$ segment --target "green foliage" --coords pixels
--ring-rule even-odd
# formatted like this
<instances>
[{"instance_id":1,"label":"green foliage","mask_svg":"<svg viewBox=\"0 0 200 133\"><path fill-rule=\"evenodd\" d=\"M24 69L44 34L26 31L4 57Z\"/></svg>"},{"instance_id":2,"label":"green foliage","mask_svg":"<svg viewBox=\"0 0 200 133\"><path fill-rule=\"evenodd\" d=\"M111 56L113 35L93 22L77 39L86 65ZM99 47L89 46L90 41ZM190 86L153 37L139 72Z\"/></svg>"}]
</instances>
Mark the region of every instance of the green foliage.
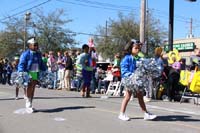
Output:
<instances>
[{"instance_id":1,"label":"green foliage","mask_svg":"<svg viewBox=\"0 0 200 133\"><path fill-rule=\"evenodd\" d=\"M23 48L23 34L24 32L22 22L21 20L16 18L12 18L11 20L11 17L8 21L4 22L5 28L6 26L5 30L0 32L0 48L1 50L0 57L7 57L13 54L14 53L19 53L21 48Z\"/></svg>"},{"instance_id":2,"label":"green foliage","mask_svg":"<svg viewBox=\"0 0 200 133\"><path fill-rule=\"evenodd\" d=\"M76 35L72 33L69 29L63 28L68 23L73 21L69 19L67 20L61 19L65 16L64 11L65 10L57 10L48 14L46 17L43 12L39 10L40 11L36 12L36 18L38 18L34 20L35 22L35 32L40 44L40 46L43 51L47 51L52 50L52 51L63 50L67 48L69 48L73 46L74 43L75 45L75 40L72 38Z\"/></svg>"},{"instance_id":3,"label":"green foliage","mask_svg":"<svg viewBox=\"0 0 200 133\"><path fill-rule=\"evenodd\" d=\"M40 10L37 10L37 12L31 14L31 18L27 23L27 38L34 36L38 39L39 45L40 48L42 52L45 52L51 50L55 51L60 50L65 51L67 48L74 47L75 42L74 38L75 34L71 34L73 33L68 29L64 28L70 22L72 22L72 20L66 18L65 13L64 15L64 10L60 9L61 10L56 10L46 15ZM15 53L21 53L23 50L24 46L25 22L24 18L20 17L22 18L11 18L8 20L4 22L5 28L5 30L0 32L0 46L1 50L0 57L5 56L9 56Z\"/></svg>"},{"instance_id":4,"label":"green foliage","mask_svg":"<svg viewBox=\"0 0 200 133\"><path fill-rule=\"evenodd\" d=\"M97 27L97 34L99 34L102 36L97 36L96 35L95 40L97 47L97 52L105 59L109 59L113 60L115 54L118 53L122 53L123 49L127 42L131 39L135 39L139 40L139 21L137 21L133 14L129 14L128 16L124 16L123 14L119 13L118 18L118 20L114 20L110 19L108 22L109 26L107 27L101 26ZM161 45L162 40L166 37L166 32L162 26L160 26L160 22L154 18L153 18L151 14L149 14L148 18L148 22L146 25L147 29L146 34L146 38L148 45L148 55L151 56L153 55L153 51L156 46ZM104 29L108 28L107 29L107 30Z\"/></svg>"}]
</instances>

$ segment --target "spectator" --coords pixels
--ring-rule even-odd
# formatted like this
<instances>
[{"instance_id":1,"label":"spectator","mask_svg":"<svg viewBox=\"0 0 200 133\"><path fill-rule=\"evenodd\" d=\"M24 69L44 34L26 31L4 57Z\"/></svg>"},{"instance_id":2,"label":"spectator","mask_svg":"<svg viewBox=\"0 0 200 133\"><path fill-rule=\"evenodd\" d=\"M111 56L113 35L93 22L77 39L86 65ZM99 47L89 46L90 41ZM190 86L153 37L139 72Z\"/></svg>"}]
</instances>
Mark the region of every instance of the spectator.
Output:
<instances>
[{"instance_id":1,"label":"spectator","mask_svg":"<svg viewBox=\"0 0 200 133\"><path fill-rule=\"evenodd\" d=\"M71 89L71 77L73 68L73 64L72 59L69 54L68 51L65 51L64 54L66 63L65 61L65 78L64 76L65 83L65 87L67 91L70 91Z\"/></svg>"},{"instance_id":2,"label":"spectator","mask_svg":"<svg viewBox=\"0 0 200 133\"><path fill-rule=\"evenodd\" d=\"M112 69L113 79L114 82L119 81L121 81L120 65L121 57L120 59L120 54L118 53L115 55L114 62Z\"/></svg>"},{"instance_id":3,"label":"spectator","mask_svg":"<svg viewBox=\"0 0 200 133\"><path fill-rule=\"evenodd\" d=\"M144 101L147 102L151 101L152 97L153 98L157 99L157 91L159 90L155 90L159 87L155 86L159 84L157 83L160 82L161 78L161 74L159 77L152 79L153 78L149 77L149 88L146 88L146 96L144 97ZM163 49L161 47L157 47L154 52L155 60L158 64L160 67L162 72L163 72L164 66L163 58L162 55Z\"/></svg>"},{"instance_id":4,"label":"spectator","mask_svg":"<svg viewBox=\"0 0 200 133\"><path fill-rule=\"evenodd\" d=\"M96 79L95 75L96 71L96 67L97 67L96 63L98 59L98 57L96 51L94 47L89 47L89 52L91 59L90 58L90 63L93 68L92 75L91 85L90 88L92 93L94 94L95 93L96 85L97 87L96 83Z\"/></svg>"},{"instance_id":5,"label":"spectator","mask_svg":"<svg viewBox=\"0 0 200 133\"><path fill-rule=\"evenodd\" d=\"M77 81L77 90L80 91L82 87L81 84L82 86L82 78L83 80L82 75L82 67L80 63L80 53L81 55L80 51L77 51L76 53L77 57L76 58L75 69L75 73Z\"/></svg>"},{"instance_id":6,"label":"spectator","mask_svg":"<svg viewBox=\"0 0 200 133\"><path fill-rule=\"evenodd\" d=\"M42 59L47 68L48 55L49 54L45 52L45 53L42 54Z\"/></svg>"},{"instance_id":7,"label":"spectator","mask_svg":"<svg viewBox=\"0 0 200 133\"><path fill-rule=\"evenodd\" d=\"M113 75L111 70L107 70L106 73L102 72L100 76L102 76L98 78L100 78L98 81L98 92L101 92L101 86L104 86L104 92L106 92L108 88L109 84L109 83L113 81Z\"/></svg>"},{"instance_id":8,"label":"spectator","mask_svg":"<svg viewBox=\"0 0 200 133\"><path fill-rule=\"evenodd\" d=\"M2 84L4 84L5 85L7 81L7 69L8 59L3 59L3 66L2 79Z\"/></svg>"},{"instance_id":9,"label":"spectator","mask_svg":"<svg viewBox=\"0 0 200 133\"><path fill-rule=\"evenodd\" d=\"M195 54L190 57L190 64L191 68L189 69L194 70L195 70L195 68L197 65L199 70L200 64L200 49L198 48L195 49Z\"/></svg>"},{"instance_id":10,"label":"spectator","mask_svg":"<svg viewBox=\"0 0 200 133\"><path fill-rule=\"evenodd\" d=\"M13 70L11 62L8 62L6 67L7 75L7 82L10 86L11 84L10 79L11 81L11 75Z\"/></svg>"},{"instance_id":11,"label":"spectator","mask_svg":"<svg viewBox=\"0 0 200 133\"><path fill-rule=\"evenodd\" d=\"M180 91L179 90L178 82L179 82L180 77L180 73L181 65L179 61L179 59L181 58L177 57L177 53L175 52L173 52L167 56L169 56L170 59L171 57L171 64L170 64L168 77L167 84L167 98L163 100L166 101L175 101L175 96L176 92Z\"/></svg>"},{"instance_id":12,"label":"spectator","mask_svg":"<svg viewBox=\"0 0 200 133\"><path fill-rule=\"evenodd\" d=\"M82 97L91 97L90 94L90 85L92 78L92 73L93 69L90 63L91 58L89 52L88 54L89 50L89 46L86 44L85 43L82 47L83 52L84 53L80 54L78 63L80 67L81 71L82 79L82 86L81 84L82 90L81 88L82 92ZM86 91L86 96L85 94Z\"/></svg>"},{"instance_id":13,"label":"spectator","mask_svg":"<svg viewBox=\"0 0 200 133\"><path fill-rule=\"evenodd\" d=\"M61 90L65 88L65 77L64 79L65 75L65 56L64 58L61 52L62 51L59 51L57 52L58 60L57 58L58 72L58 77L59 83L58 90Z\"/></svg>"},{"instance_id":14,"label":"spectator","mask_svg":"<svg viewBox=\"0 0 200 133\"><path fill-rule=\"evenodd\" d=\"M58 72L57 60L55 56L53 51L49 51L49 56L47 62L48 71L52 73L53 73L53 74L55 78L52 82L50 86L47 88L52 89L56 89L57 87L57 70Z\"/></svg>"}]
</instances>

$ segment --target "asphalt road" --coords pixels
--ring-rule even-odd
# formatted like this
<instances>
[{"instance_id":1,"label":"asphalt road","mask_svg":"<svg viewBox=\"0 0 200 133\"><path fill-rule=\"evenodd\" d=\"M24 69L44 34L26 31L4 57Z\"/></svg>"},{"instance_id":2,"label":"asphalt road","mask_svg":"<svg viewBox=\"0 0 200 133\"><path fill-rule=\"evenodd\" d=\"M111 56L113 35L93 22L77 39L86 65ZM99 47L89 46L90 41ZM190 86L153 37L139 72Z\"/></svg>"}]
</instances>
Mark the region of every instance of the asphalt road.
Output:
<instances>
[{"instance_id":1,"label":"asphalt road","mask_svg":"<svg viewBox=\"0 0 200 133\"><path fill-rule=\"evenodd\" d=\"M127 108L127 113L131 120L129 121L122 121L117 118L119 113L122 97L112 97L106 98L99 94L92 95L92 98L82 98L78 92L60 90L62 91L54 90L49 90L41 88L36 88L35 98L32 105L38 110L34 113L30 114L22 114L25 106L25 99L24 101L21 89L20 92L21 99L17 100L14 100L15 91L14 86L0 85L0 133L147 133L176 133L180 132L185 133L200 133L200 105L195 105L191 103L165 102L157 100L146 103L148 110L158 116L156 120L152 121L143 121L143 114L136 99L130 102Z\"/></svg>"}]
</instances>

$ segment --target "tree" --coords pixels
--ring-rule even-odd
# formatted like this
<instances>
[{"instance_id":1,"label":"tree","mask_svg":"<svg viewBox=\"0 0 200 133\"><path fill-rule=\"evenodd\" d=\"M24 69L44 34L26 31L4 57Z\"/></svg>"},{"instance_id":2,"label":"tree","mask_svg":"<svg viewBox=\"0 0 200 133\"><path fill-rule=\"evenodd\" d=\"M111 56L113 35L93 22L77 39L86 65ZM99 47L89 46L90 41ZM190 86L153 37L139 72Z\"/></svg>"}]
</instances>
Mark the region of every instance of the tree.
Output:
<instances>
[{"instance_id":1,"label":"tree","mask_svg":"<svg viewBox=\"0 0 200 133\"><path fill-rule=\"evenodd\" d=\"M38 40L42 52L51 50L55 51L60 50L66 50L66 48L68 48L73 47L76 43L74 39L73 38L75 35L70 30L65 28L68 23L73 21L70 19L66 19L64 12L65 11L61 9L51 12L45 16L43 12L42 11L38 9L37 12L33 13L32 12L31 19L27 24L27 38L30 37L35 36ZM4 56L8 56L14 53L20 53L23 51L24 41L24 29L25 23L23 18L21 18L13 17L8 20L4 22L5 28L4 30L0 32L0 44L1 52L0 56L2 57Z\"/></svg>"},{"instance_id":2,"label":"tree","mask_svg":"<svg viewBox=\"0 0 200 133\"><path fill-rule=\"evenodd\" d=\"M127 16L125 16L121 13L119 13L118 18L118 20L114 20L110 19L109 20L108 22L110 26L108 27L101 26L97 27L97 34L101 35L100 37L98 36L95 37L95 41L97 45L97 50L100 55L105 59L109 59L113 60L115 52L116 53L122 53L122 51L125 45L128 41L132 39L136 39L139 40L139 23L134 16L134 14L130 14ZM153 17L149 17L148 29L147 31L148 33L149 51L152 51L156 45L160 45L160 43L165 36L165 33L164 28L160 28L160 24L158 20L154 19ZM161 30L158 31L157 29L163 29L163 31Z\"/></svg>"},{"instance_id":3,"label":"tree","mask_svg":"<svg viewBox=\"0 0 200 133\"><path fill-rule=\"evenodd\" d=\"M149 10L147 16L146 33L146 39L148 47L148 54L149 56L153 56L154 55L154 51L155 47L161 46L163 45L163 41L166 39L167 35L166 27L165 29L163 25L162 27L160 20L155 18L154 17L151 10Z\"/></svg>"},{"instance_id":4,"label":"tree","mask_svg":"<svg viewBox=\"0 0 200 133\"><path fill-rule=\"evenodd\" d=\"M64 50L70 47L75 45L72 44L76 44L74 39L73 38L75 35L69 29L63 28L65 27L67 23L71 22L73 21L70 19L65 20L61 18L66 15L64 14L64 10L60 9L62 10L57 10L48 14L46 17L43 12L40 9L37 13L36 11L36 18L34 21L34 32L38 38L39 41L41 45L40 46L43 50L47 51L51 50L55 51L56 50Z\"/></svg>"},{"instance_id":5,"label":"tree","mask_svg":"<svg viewBox=\"0 0 200 133\"><path fill-rule=\"evenodd\" d=\"M22 20L15 18L10 18L8 21L4 22L6 28L5 29L5 30L0 32L0 46L1 50L0 57L3 57L12 55L14 53L20 53L22 51L23 47L23 39L24 29L22 24Z\"/></svg>"}]
</instances>

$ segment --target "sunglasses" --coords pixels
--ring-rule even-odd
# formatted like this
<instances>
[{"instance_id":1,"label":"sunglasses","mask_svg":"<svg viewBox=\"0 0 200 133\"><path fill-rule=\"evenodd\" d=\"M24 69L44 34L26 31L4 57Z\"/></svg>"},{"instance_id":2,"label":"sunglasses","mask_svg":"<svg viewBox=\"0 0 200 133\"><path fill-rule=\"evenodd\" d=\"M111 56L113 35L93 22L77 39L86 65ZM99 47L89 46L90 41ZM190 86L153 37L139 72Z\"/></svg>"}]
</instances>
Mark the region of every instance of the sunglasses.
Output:
<instances>
[{"instance_id":1,"label":"sunglasses","mask_svg":"<svg viewBox=\"0 0 200 133\"><path fill-rule=\"evenodd\" d=\"M131 43L132 42L135 44L140 44L141 42L139 40L131 39Z\"/></svg>"}]
</instances>

